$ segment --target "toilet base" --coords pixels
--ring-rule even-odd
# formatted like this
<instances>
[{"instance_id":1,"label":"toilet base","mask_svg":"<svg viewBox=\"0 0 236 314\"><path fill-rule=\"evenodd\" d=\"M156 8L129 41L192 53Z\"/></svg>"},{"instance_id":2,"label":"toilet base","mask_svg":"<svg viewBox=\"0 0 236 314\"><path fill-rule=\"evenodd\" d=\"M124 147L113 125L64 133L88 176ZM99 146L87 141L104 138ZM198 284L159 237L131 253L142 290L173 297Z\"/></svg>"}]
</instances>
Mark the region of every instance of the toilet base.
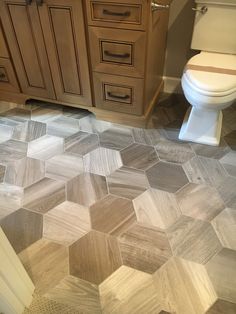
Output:
<instances>
[{"instance_id":1,"label":"toilet base","mask_svg":"<svg viewBox=\"0 0 236 314\"><path fill-rule=\"evenodd\" d=\"M179 135L179 139L184 141L188 141L215 146L219 145L221 133L223 115L221 110L207 110L197 109L194 107L190 107L186 113Z\"/></svg>"}]
</instances>

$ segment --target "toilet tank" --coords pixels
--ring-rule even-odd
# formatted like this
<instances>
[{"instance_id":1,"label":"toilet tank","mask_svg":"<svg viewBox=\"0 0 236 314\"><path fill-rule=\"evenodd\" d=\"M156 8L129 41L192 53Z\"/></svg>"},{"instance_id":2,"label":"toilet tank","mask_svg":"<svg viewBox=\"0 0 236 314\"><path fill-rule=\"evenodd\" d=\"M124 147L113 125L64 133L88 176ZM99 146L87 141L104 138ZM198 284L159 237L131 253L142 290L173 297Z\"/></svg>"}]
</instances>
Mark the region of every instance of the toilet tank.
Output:
<instances>
[{"instance_id":1,"label":"toilet tank","mask_svg":"<svg viewBox=\"0 0 236 314\"><path fill-rule=\"evenodd\" d=\"M192 49L206 51L223 53L236 54L236 0L195 0L197 10L202 8L200 7L206 6L209 10L204 14L196 12L194 27L191 46Z\"/></svg>"}]
</instances>

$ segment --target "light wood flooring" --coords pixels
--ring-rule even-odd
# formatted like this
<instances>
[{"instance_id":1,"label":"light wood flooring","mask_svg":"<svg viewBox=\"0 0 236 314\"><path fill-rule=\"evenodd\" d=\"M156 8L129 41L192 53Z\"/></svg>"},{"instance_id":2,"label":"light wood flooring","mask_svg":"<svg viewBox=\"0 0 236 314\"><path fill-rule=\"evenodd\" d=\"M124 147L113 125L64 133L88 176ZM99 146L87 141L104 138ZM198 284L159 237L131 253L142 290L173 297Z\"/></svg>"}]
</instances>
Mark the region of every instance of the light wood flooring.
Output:
<instances>
[{"instance_id":1,"label":"light wood flooring","mask_svg":"<svg viewBox=\"0 0 236 314\"><path fill-rule=\"evenodd\" d=\"M148 130L122 126L98 120L87 111L33 101L26 105L2 112L0 103L0 224L36 286L35 297L31 307L25 310L26 314L173 314L236 314L236 130L236 104L225 110L222 137L220 147L215 147L178 141L178 135L186 105L182 98L173 98L172 104L164 94L160 104L154 112Z\"/></svg>"}]
</instances>

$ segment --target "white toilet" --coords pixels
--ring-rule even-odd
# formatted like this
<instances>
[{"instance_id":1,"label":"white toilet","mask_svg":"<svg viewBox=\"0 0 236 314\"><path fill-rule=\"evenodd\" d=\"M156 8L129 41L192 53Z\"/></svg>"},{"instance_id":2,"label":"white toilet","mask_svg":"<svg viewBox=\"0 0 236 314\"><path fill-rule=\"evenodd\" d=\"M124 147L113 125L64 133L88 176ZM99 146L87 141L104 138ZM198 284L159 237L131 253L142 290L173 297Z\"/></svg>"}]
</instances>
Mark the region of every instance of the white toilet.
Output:
<instances>
[{"instance_id":1,"label":"white toilet","mask_svg":"<svg viewBox=\"0 0 236 314\"><path fill-rule=\"evenodd\" d=\"M191 48L202 51L189 60L184 71L181 82L185 97L192 106L186 113L178 139L216 146L219 145L222 125L222 110L232 104L236 99L236 0L195 0L196 4L196 14L193 34Z\"/></svg>"}]
</instances>

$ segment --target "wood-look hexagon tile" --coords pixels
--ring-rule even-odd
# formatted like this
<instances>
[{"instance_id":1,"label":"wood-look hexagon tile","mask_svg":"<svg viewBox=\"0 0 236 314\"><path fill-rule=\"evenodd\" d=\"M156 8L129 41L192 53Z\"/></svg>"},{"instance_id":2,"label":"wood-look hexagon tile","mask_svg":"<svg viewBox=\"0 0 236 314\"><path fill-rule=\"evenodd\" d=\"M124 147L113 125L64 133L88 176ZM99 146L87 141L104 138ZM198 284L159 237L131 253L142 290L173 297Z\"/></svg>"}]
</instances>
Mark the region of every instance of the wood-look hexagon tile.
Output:
<instances>
[{"instance_id":1,"label":"wood-look hexagon tile","mask_svg":"<svg viewBox=\"0 0 236 314\"><path fill-rule=\"evenodd\" d=\"M43 236L48 239L64 245L70 245L90 231L91 227L89 211L87 207L77 204L71 202L65 201L48 212L44 215Z\"/></svg>"},{"instance_id":2,"label":"wood-look hexagon tile","mask_svg":"<svg viewBox=\"0 0 236 314\"><path fill-rule=\"evenodd\" d=\"M10 139L11 139L13 132L13 127L6 125L1 125L0 123L0 143L2 143L8 141ZM0 122L1 124L1 120Z\"/></svg>"},{"instance_id":3,"label":"wood-look hexagon tile","mask_svg":"<svg viewBox=\"0 0 236 314\"><path fill-rule=\"evenodd\" d=\"M62 114L62 108L51 106L40 105L33 109L31 115L31 120L40 122L45 123L46 123L55 119L61 116Z\"/></svg>"},{"instance_id":4,"label":"wood-look hexagon tile","mask_svg":"<svg viewBox=\"0 0 236 314\"><path fill-rule=\"evenodd\" d=\"M48 178L43 178L43 179L24 189L24 194L23 203L23 207L40 213L45 213L56 206L61 203L65 200L65 183Z\"/></svg>"},{"instance_id":5,"label":"wood-look hexagon tile","mask_svg":"<svg viewBox=\"0 0 236 314\"><path fill-rule=\"evenodd\" d=\"M236 151L231 151L224 156L224 157L219 160L220 162L223 166L227 172L230 176L236 176Z\"/></svg>"},{"instance_id":6,"label":"wood-look hexagon tile","mask_svg":"<svg viewBox=\"0 0 236 314\"><path fill-rule=\"evenodd\" d=\"M235 314L236 312L236 303L232 303L227 301L221 300L220 299L216 301L212 306L206 313L207 314Z\"/></svg>"},{"instance_id":7,"label":"wood-look hexagon tile","mask_svg":"<svg viewBox=\"0 0 236 314\"><path fill-rule=\"evenodd\" d=\"M97 202L90 207L90 211L92 227L94 229L105 233L109 233L113 235L118 235L122 233L126 229L136 221L134 209L131 201L127 199L116 197L117 196L108 195L108 196Z\"/></svg>"},{"instance_id":8,"label":"wood-look hexagon tile","mask_svg":"<svg viewBox=\"0 0 236 314\"><path fill-rule=\"evenodd\" d=\"M122 162L120 154L118 151L105 148L101 147L100 147L87 154L83 157L85 171L88 172L100 175L104 175L105 176L109 175L123 165Z\"/></svg>"},{"instance_id":9,"label":"wood-look hexagon tile","mask_svg":"<svg viewBox=\"0 0 236 314\"><path fill-rule=\"evenodd\" d=\"M69 247L70 263L70 274L95 284L99 284L112 274L116 269L120 267L122 263L118 244L115 238L105 234L96 231L92 231L77 241ZM83 256L83 259L80 258Z\"/></svg>"},{"instance_id":10,"label":"wood-look hexagon tile","mask_svg":"<svg viewBox=\"0 0 236 314\"><path fill-rule=\"evenodd\" d=\"M84 118L83 117L80 121L80 130L85 132L94 133L101 133L105 131L111 127L112 125L112 123L106 121L98 120L96 118L92 113Z\"/></svg>"},{"instance_id":11,"label":"wood-look hexagon tile","mask_svg":"<svg viewBox=\"0 0 236 314\"><path fill-rule=\"evenodd\" d=\"M77 154L82 156L90 152L98 147L99 147L99 140L98 135L94 134L90 134L82 131L71 136L67 139L65 139L65 148L66 152Z\"/></svg>"},{"instance_id":12,"label":"wood-look hexagon tile","mask_svg":"<svg viewBox=\"0 0 236 314\"><path fill-rule=\"evenodd\" d=\"M152 146L137 144L135 143L121 151L121 155L123 163L125 166L137 169L144 170L148 169L149 168L158 162L159 160L154 148Z\"/></svg>"},{"instance_id":13,"label":"wood-look hexagon tile","mask_svg":"<svg viewBox=\"0 0 236 314\"><path fill-rule=\"evenodd\" d=\"M45 294L51 289L55 287L62 279L68 275L69 256L68 252L68 248L56 243L50 241L46 239L40 239L24 250L18 255L21 261L27 272L31 278L35 286L35 292L41 295Z\"/></svg>"},{"instance_id":14,"label":"wood-look hexagon tile","mask_svg":"<svg viewBox=\"0 0 236 314\"><path fill-rule=\"evenodd\" d=\"M71 107L66 106L64 107L63 108L63 113L62 111L63 116L79 120L89 115L91 115L92 114L88 111L84 109Z\"/></svg>"},{"instance_id":15,"label":"wood-look hexagon tile","mask_svg":"<svg viewBox=\"0 0 236 314\"><path fill-rule=\"evenodd\" d=\"M21 207L24 191L22 187L11 185L4 183L0 183L0 220L11 213L15 211Z\"/></svg>"},{"instance_id":16,"label":"wood-look hexagon tile","mask_svg":"<svg viewBox=\"0 0 236 314\"><path fill-rule=\"evenodd\" d=\"M181 165L163 162L158 162L158 163L146 171L147 175L151 187L173 193L176 192L185 185L189 182L187 177Z\"/></svg>"},{"instance_id":17,"label":"wood-look hexagon tile","mask_svg":"<svg viewBox=\"0 0 236 314\"><path fill-rule=\"evenodd\" d=\"M71 306L80 313L93 314L101 314L101 308L99 295L99 291L97 286L91 283L72 276L68 276L61 280L61 281L56 287L52 289L44 296L50 299L66 305Z\"/></svg>"},{"instance_id":18,"label":"wood-look hexagon tile","mask_svg":"<svg viewBox=\"0 0 236 314\"><path fill-rule=\"evenodd\" d=\"M84 168L83 161L82 157L69 153L63 153L65 154L58 155L51 158L46 161L46 171L45 175L50 178L59 180L63 181L67 181L79 175L79 174L84 172Z\"/></svg>"},{"instance_id":19,"label":"wood-look hexagon tile","mask_svg":"<svg viewBox=\"0 0 236 314\"><path fill-rule=\"evenodd\" d=\"M82 205L89 206L90 206L107 195L108 193L106 179L104 176L102 176L94 174L87 173L83 173L69 181L67 184L67 198L68 200Z\"/></svg>"},{"instance_id":20,"label":"wood-look hexagon tile","mask_svg":"<svg viewBox=\"0 0 236 314\"><path fill-rule=\"evenodd\" d=\"M116 271L102 283L99 287L100 296L102 309L102 313L106 314L117 313L137 314L146 313L158 313L163 309L157 298L158 291L155 289L151 275L142 272L125 266L122 266Z\"/></svg>"},{"instance_id":21,"label":"wood-look hexagon tile","mask_svg":"<svg viewBox=\"0 0 236 314\"><path fill-rule=\"evenodd\" d=\"M122 127L114 126L99 134L100 142L102 147L108 148L116 150L121 150L127 147L133 143L134 141L131 129Z\"/></svg>"},{"instance_id":22,"label":"wood-look hexagon tile","mask_svg":"<svg viewBox=\"0 0 236 314\"><path fill-rule=\"evenodd\" d=\"M208 309L217 299L217 295L212 284L210 279L204 266L199 264L181 259L176 257L171 259L156 272L153 277L156 290L158 291L158 297L168 308L168 312L179 314L205 314Z\"/></svg>"},{"instance_id":23,"label":"wood-look hexagon tile","mask_svg":"<svg viewBox=\"0 0 236 314\"><path fill-rule=\"evenodd\" d=\"M167 228L175 222L181 214L176 198L174 194L159 190L155 189L149 189L142 194L137 197L133 201L134 206L138 222L158 227L163 229Z\"/></svg>"},{"instance_id":24,"label":"wood-look hexagon tile","mask_svg":"<svg viewBox=\"0 0 236 314\"><path fill-rule=\"evenodd\" d=\"M0 221L0 225L12 246L17 254L23 250L28 247L33 243L42 238L42 234L43 228L43 219L42 215L29 211L25 209L21 208L7 216Z\"/></svg>"},{"instance_id":25,"label":"wood-look hexagon tile","mask_svg":"<svg viewBox=\"0 0 236 314\"><path fill-rule=\"evenodd\" d=\"M109 176L107 178L108 185L110 193L119 196L131 199L133 199L145 191L149 186L147 178L144 172L140 170L130 168L126 167L122 167L114 172Z\"/></svg>"},{"instance_id":26,"label":"wood-look hexagon tile","mask_svg":"<svg viewBox=\"0 0 236 314\"><path fill-rule=\"evenodd\" d=\"M2 143L0 143L0 163L5 164L6 164L9 162L24 158L25 156L26 158L28 145L27 143L14 140L9 140Z\"/></svg>"},{"instance_id":27,"label":"wood-look hexagon tile","mask_svg":"<svg viewBox=\"0 0 236 314\"><path fill-rule=\"evenodd\" d=\"M155 146L156 145L162 140L166 138L166 134L164 130L161 128L155 129L157 128L153 128L151 129L147 129L147 134L151 142L151 145Z\"/></svg>"},{"instance_id":28,"label":"wood-look hexagon tile","mask_svg":"<svg viewBox=\"0 0 236 314\"><path fill-rule=\"evenodd\" d=\"M75 119L67 117L61 116L58 118L48 122L47 125L47 134L50 135L59 137L63 138L67 138L73 135L78 132L79 132L79 121Z\"/></svg>"},{"instance_id":29,"label":"wood-look hexagon tile","mask_svg":"<svg viewBox=\"0 0 236 314\"><path fill-rule=\"evenodd\" d=\"M2 183L4 178L5 174L6 167L2 165L0 165L0 183Z\"/></svg>"},{"instance_id":30,"label":"wood-look hexagon tile","mask_svg":"<svg viewBox=\"0 0 236 314\"><path fill-rule=\"evenodd\" d=\"M210 221L222 211L225 207L224 203L217 191L213 188L209 186L201 185L190 183L184 187L184 188L177 192L176 197L181 210L184 215L189 216L193 218L203 220Z\"/></svg>"},{"instance_id":31,"label":"wood-look hexagon tile","mask_svg":"<svg viewBox=\"0 0 236 314\"><path fill-rule=\"evenodd\" d=\"M45 136L39 138L29 143L27 156L33 158L42 160L46 160L56 155L61 154L63 153L64 149L64 140L61 138L49 135L45 135Z\"/></svg>"},{"instance_id":32,"label":"wood-look hexagon tile","mask_svg":"<svg viewBox=\"0 0 236 314\"><path fill-rule=\"evenodd\" d=\"M236 275L236 250L223 249L216 255L206 264L206 268L209 276L216 292L219 298L231 302L236 303L236 279L235 281Z\"/></svg>"},{"instance_id":33,"label":"wood-look hexagon tile","mask_svg":"<svg viewBox=\"0 0 236 314\"><path fill-rule=\"evenodd\" d=\"M224 247L231 249L236 250L236 210L234 209L227 208L223 211L216 217L212 220L212 224L215 230L217 235L221 242Z\"/></svg>"},{"instance_id":34,"label":"wood-look hexagon tile","mask_svg":"<svg viewBox=\"0 0 236 314\"><path fill-rule=\"evenodd\" d=\"M8 163L6 171L5 180L5 182L14 185L19 186L26 187L40 180L44 177L45 173L45 165L43 161L26 157L26 158L21 159L10 163Z\"/></svg>"},{"instance_id":35,"label":"wood-look hexagon tile","mask_svg":"<svg viewBox=\"0 0 236 314\"><path fill-rule=\"evenodd\" d=\"M206 173L206 169L203 166L199 158L197 157L195 157L193 158L182 165L183 168L190 182L194 183L199 184L211 185L211 182L207 172Z\"/></svg>"},{"instance_id":36,"label":"wood-look hexagon tile","mask_svg":"<svg viewBox=\"0 0 236 314\"><path fill-rule=\"evenodd\" d=\"M224 137L224 138L226 142L231 148L232 150L236 150L236 130L235 130L231 132Z\"/></svg>"},{"instance_id":37,"label":"wood-look hexagon tile","mask_svg":"<svg viewBox=\"0 0 236 314\"><path fill-rule=\"evenodd\" d=\"M174 256L178 256L190 261L203 264L207 263L214 255L222 249L222 246L211 224L205 221L197 220L190 217L185 216L181 216L173 225L168 228L167 233Z\"/></svg>"},{"instance_id":38,"label":"wood-look hexagon tile","mask_svg":"<svg viewBox=\"0 0 236 314\"><path fill-rule=\"evenodd\" d=\"M2 113L1 112L1 116L13 121L20 122L24 122L30 119L31 118L31 114L30 110L23 109L19 108L14 108Z\"/></svg>"},{"instance_id":39,"label":"wood-look hexagon tile","mask_svg":"<svg viewBox=\"0 0 236 314\"><path fill-rule=\"evenodd\" d=\"M201 144L191 143L191 145L196 154L199 156L210 158L219 159L221 158L230 151L230 150L226 142L222 139L219 146L213 146L205 145Z\"/></svg>"},{"instance_id":40,"label":"wood-look hexagon tile","mask_svg":"<svg viewBox=\"0 0 236 314\"><path fill-rule=\"evenodd\" d=\"M13 132L12 138L16 140L24 141L25 142L29 142L41 137L45 135L46 133L46 124L40 122L34 121L28 121L20 125L16 126Z\"/></svg>"},{"instance_id":41,"label":"wood-look hexagon tile","mask_svg":"<svg viewBox=\"0 0 236 314\"><path fill-rule=\"evenodd\" d=\"M155 147L157 151L158 155L161 160L175 163L179 163L181 164L186 162L195 156L195 155L190 145L187 143L172 141L165 139L163 139L159 141Z\"/></svg>"},{"instance_id":42,"label":"wood-look hexagon tile","mask_svg":"<svg viewBox=\"0 0 236 314\"><path fill-rule=\"evenodd\" d=\"M178 138L180 130L180 129L182 125L183 120L180 120L178 119L171 122L167 125L166 125L164 129L167 137L170 140L179 140Z\"/></svg>"},{"instance_id":43,"label":"wood-look hexagon tile","mask_svg":"<svg viewBox=\"0 0 236 314\"><path fill-rule=\"evenodd\" d=\"M236 178L234 177L229 177L225 179L224 180L218 188L217 186L218 191L225 203L227 207L236 208L236 192L235 194L236 188Z\"/></svg>"},{"instance_id":44,"label":"wood-look hexagon tile","mask_svg":"<svg viewBox=\"0 0 236 314\"><path fill-rule=\"evenodd\" d=\"M131 227L119 237L119 243L123 264L130 267L149 273L153 273L165 263L172 255L172 254L169 242L165 233L163 230L149 226L138 224L131 226Z\"/></svg>"},{"instance_id":45,"label":"wood-look hexagon tile","mask_svg":"<svg viewBox=\"0 0 236 314\"><path fill-rule=\"evenodd\" d=\"M148 134L148 130L147 129L139 128L133 128L132 131L133 137L135 142L141 144L152 145L152 143L151 139Z\"/></svg>"},{"instance_id":46,"label":"wood-look hexagon tile","mask_svg":"<svg viewBox=\"0 0 236 314\"><path fill-rule=\"evenodd\" d=\"M201 165L202 163L203 167L208 175L210 182L212 186L220 186L222 182L228 175L228 174L224 168L220 163L219 161L211 158L200 157Z\"/></svg>"}]
</instances>

